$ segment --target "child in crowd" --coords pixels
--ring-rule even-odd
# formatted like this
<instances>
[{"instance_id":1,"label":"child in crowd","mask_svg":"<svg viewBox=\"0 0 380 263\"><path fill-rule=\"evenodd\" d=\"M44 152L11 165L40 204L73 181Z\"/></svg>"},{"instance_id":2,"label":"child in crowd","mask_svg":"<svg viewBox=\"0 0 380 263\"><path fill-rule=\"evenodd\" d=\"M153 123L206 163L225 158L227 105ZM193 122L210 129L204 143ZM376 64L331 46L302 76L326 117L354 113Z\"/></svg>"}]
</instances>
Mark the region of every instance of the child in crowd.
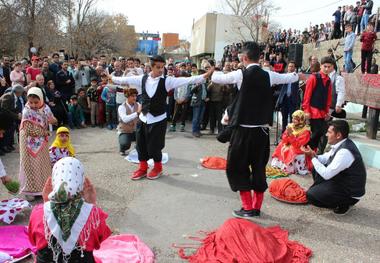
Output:
<instances>
[{"instance_id":1,"label":"child in crowd","mask_svg":"<svg viewBox=\"0 0 380 263\"><path fill-rule=\"evenodd\" d=\"M75 152L74 148L71 143L70 136L70 132L68 128L64 127L59 127L61 128L58 128L56 133L56 137L53 143L49 149L50 157L51 162L53 167L56 162L65 157L73 157L75 156Z\"/></svg>"},{"instance_id":2,"label":"child in crowd","mask_svg":"<svg viewBox=\"0 0 380 263\"><path fill-rule=\"evenodd\" d=\"M34 196L42 195L42 191L45 183L48 177L51 176L51 165L49 155L48 136L50 135L49 130L49 124L55 124L57 121L50 109L44 102L44 97L40 88L34 87L29 89L27 96L27 102L23 110L20 128L20 179L22 192L26 195L27 200L34 200Z\"/></svg>"},{"instance_id":3,"label":"child in crowd","mask_svg":"<svg viewBox=\"0 0 380 263\"><path fill-rule=\"evenodd\" d=\"M111 130L116 127L117 118L116 99L116 87L112 87L107 85L104 88L101 95L101 98L104 102L106 106L106 115L107 129Z\"/></svg>"},{"instance_id":4,"label":"child in crowd","mask_svg":"<svg viewBox=\"0 0 380 263\"><path fill-rule=\"evenodd\" d=\"M91 123L92 127L95 127L99 120L98 109L98 94L97 90L98 86L98 83L96 78L92 78L91 81L91 86L88 88L87 93L87 101L90 111L91 119Z\"/></svg>"},{"instance_id":5,"label":"child in crowd","mask_svg":"<svg viewBox=\"0 0 380 263\"><path fill-rule=\"evenodd\" d=\"M95 189L88 178L84 178L84 169L79 160L71 157L65 157L57 162L54 166L52 175L46 182L43 195L44 204L35 206L30 217L28 231L29 239L36 248L36 263L59 262L71 263L76 262L80 262L95 263L93 251L100 248L100 244L111 235L111 231L106 222L108 215L100 208L96 206L96 196Z\"/></svg>"},{"instance_id":6,"label":"child in crowd","mask_svg":"<svg viewBox=\"0 0 380 263\"><path fill-rule=\"evenodd\" d=\"M104 115L105 117L105 104L102 98L102 94L105 87L107 86L108 82L108 76L104 73L102 73L101 76L101 83L99 87L98 85L97 91L98 101L97 99L98 111L98 124L102 129L104 126L105 120Z\"/></svg>"},{"instance_id":7,"label":"child in crowd","mask_svg":"<svg viewBox=\"0 0 380 263\"><path fill-rule=\"evenodd\" d=\"M86 127L85 122L85 120L82 108L81 107L78 103L78 99L76 95L72 95L70 99L70 103L68 107L69 109L68 120L69 118L69 125L72 130L75 127L79 129L81 128L85 128Z\"/></svg>"},{"instance_id":8,"label":"child in crowd","mask_svg":"<svg viewBox=\"0 0 380 263\"><path fill-rule=\"evenodd\" d=\"M85 122L87 123L91 122L90 121L91 110L90 110L86 94L86 90L83 88L79 88L78 91L78 103L81 107L82 110L84 114Z\"/></svg>"},{"instance_id":9,"label":"child in crowd","mask_svg":"<svg viewBox=\"0 0 380 263\"><path fill-rule=\"evenodd\" d=\"M307 124L305 114L302 110L296 110L292 115L292 123L288 125L284 133L283 132L281 143L277 147L272 157L272 161L271 165L274 167L279 168L287 173L292 174L294 173L302 175L307 175L309 172L308 168L310 161L306 159L305 155L301 148L309 143L311 132L310 128Z\"/></svg>"}]
</instances>

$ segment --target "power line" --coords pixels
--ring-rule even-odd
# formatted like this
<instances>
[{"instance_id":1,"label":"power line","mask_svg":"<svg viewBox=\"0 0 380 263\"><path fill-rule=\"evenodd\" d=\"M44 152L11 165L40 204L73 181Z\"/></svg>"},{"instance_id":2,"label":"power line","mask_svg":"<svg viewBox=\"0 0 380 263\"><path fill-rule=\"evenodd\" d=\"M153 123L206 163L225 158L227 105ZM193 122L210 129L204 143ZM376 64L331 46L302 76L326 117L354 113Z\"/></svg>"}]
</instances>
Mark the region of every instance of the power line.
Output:
<instances>
[{"instance_id":1,"label":"power line","mask_svg":"<svg viewBox=\"0 0 380 263\"><path fill-rule=\"evenodd\" d=\"M343 0L339 0L337 1L336 1L332 3L328 4L318 8L315 8L301 12L297 13L284 15L276 16L275 15L272 17L277 18L278 18L294 16L302 15L306 13L315 12L317 10L323 9L330 6L335 5Z\"/></svg>"}]
</instances>

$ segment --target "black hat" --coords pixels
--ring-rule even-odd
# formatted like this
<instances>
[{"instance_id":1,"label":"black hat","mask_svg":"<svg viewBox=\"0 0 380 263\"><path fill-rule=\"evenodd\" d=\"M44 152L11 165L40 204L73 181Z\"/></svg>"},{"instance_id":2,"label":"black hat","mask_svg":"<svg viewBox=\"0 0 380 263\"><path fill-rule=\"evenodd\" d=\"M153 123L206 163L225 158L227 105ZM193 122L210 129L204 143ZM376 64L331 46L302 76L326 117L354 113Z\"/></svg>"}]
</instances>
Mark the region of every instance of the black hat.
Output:
<instances>
[{"instance_id":1,"label":"black hat","mask_svg":"<svg viewBox=\"0 0 380 263\"><path fill-rule=\"evenodd\" d=\"M150 56L150 60L153 62L159 62L166 63L165 59L161 56L160 55L156 55L151 57Z\"/></svg>"},{"instance_id":2,"label":"black hat","mask_svg":"<svg viewBox=\"0 0 380 263\"><path fill-rule=\"evenodd\" d=\"M73 100L77 100L77 98L78 100L77 95L73 95L69 98Z\"/></svg>"},{"instance_id":3,"label":"black hat","mask_svg":"<svg viewBox=\"0 0 380 263\"><path fill-rule=\"evenodd\" d=\"M331 114L332 117L341 119L345 119L346 117L346 112L343 108L340 113L338 113L334 110Z\"/></svg>"}]
</instances>

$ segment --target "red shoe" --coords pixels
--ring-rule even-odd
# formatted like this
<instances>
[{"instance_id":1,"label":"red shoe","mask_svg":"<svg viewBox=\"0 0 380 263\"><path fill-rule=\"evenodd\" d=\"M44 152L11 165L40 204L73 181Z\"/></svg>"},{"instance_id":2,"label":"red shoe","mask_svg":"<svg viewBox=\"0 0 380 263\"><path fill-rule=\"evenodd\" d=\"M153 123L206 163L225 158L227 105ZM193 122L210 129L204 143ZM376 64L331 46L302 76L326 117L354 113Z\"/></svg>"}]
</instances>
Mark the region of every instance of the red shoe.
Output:
<instances>
[{"instance_id":1,"label":"red shoe","mask_svg":"<svg viewBox=\"0 0 380 263\"><path fill-rule=\"evenodd\" d=\"M139 169L134 172L132 177L130 178L133 180L139 180L147 176L148 165L146 161L140 161L139 165Z\"/></svg>"},{"instance_id":2,"label":"red shoe","mask_svg":"<svg viewBox=\"0 0 380 263\"><path fill-rule=\"evenodd\" d=\"M162 174L162 163L160 162L155 162L154 167L148 174L147 177L147 179L154 180L159 178Z\"/></svg>"}]
</instances>

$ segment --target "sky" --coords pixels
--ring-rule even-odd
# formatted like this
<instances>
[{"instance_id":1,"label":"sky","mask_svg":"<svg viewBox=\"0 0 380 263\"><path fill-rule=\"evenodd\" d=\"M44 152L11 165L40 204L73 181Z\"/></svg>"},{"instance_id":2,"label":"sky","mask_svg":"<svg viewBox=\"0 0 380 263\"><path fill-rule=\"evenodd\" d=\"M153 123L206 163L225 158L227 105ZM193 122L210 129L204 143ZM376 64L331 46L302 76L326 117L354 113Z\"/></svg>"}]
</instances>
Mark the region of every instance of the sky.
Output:
<instances>
[{"instance_id":1,"label":"sky","mask_svg":"<svg viewBox=\"0 0 380 263\"><path fill-rule=\"evenodd\" d=\"M191 40L191 32L193 21L198 19L208 12L223 12L224 9L222 4L223 0L126 0L98 0L98 8L111 14L121 13L127 16L130 24L135 26L136 32L148 31L152 33L179 33L181 39ZM270 18L281 24L281 28L296 28L302 30L310 24L318 24L327 22L333 20L332 13L336 10L337 6L349 4L355 5L356 0L320 0L316 1L310 0L272 0L273 4L280 10L270 13Z\"/></svg>"}]
</instances>

